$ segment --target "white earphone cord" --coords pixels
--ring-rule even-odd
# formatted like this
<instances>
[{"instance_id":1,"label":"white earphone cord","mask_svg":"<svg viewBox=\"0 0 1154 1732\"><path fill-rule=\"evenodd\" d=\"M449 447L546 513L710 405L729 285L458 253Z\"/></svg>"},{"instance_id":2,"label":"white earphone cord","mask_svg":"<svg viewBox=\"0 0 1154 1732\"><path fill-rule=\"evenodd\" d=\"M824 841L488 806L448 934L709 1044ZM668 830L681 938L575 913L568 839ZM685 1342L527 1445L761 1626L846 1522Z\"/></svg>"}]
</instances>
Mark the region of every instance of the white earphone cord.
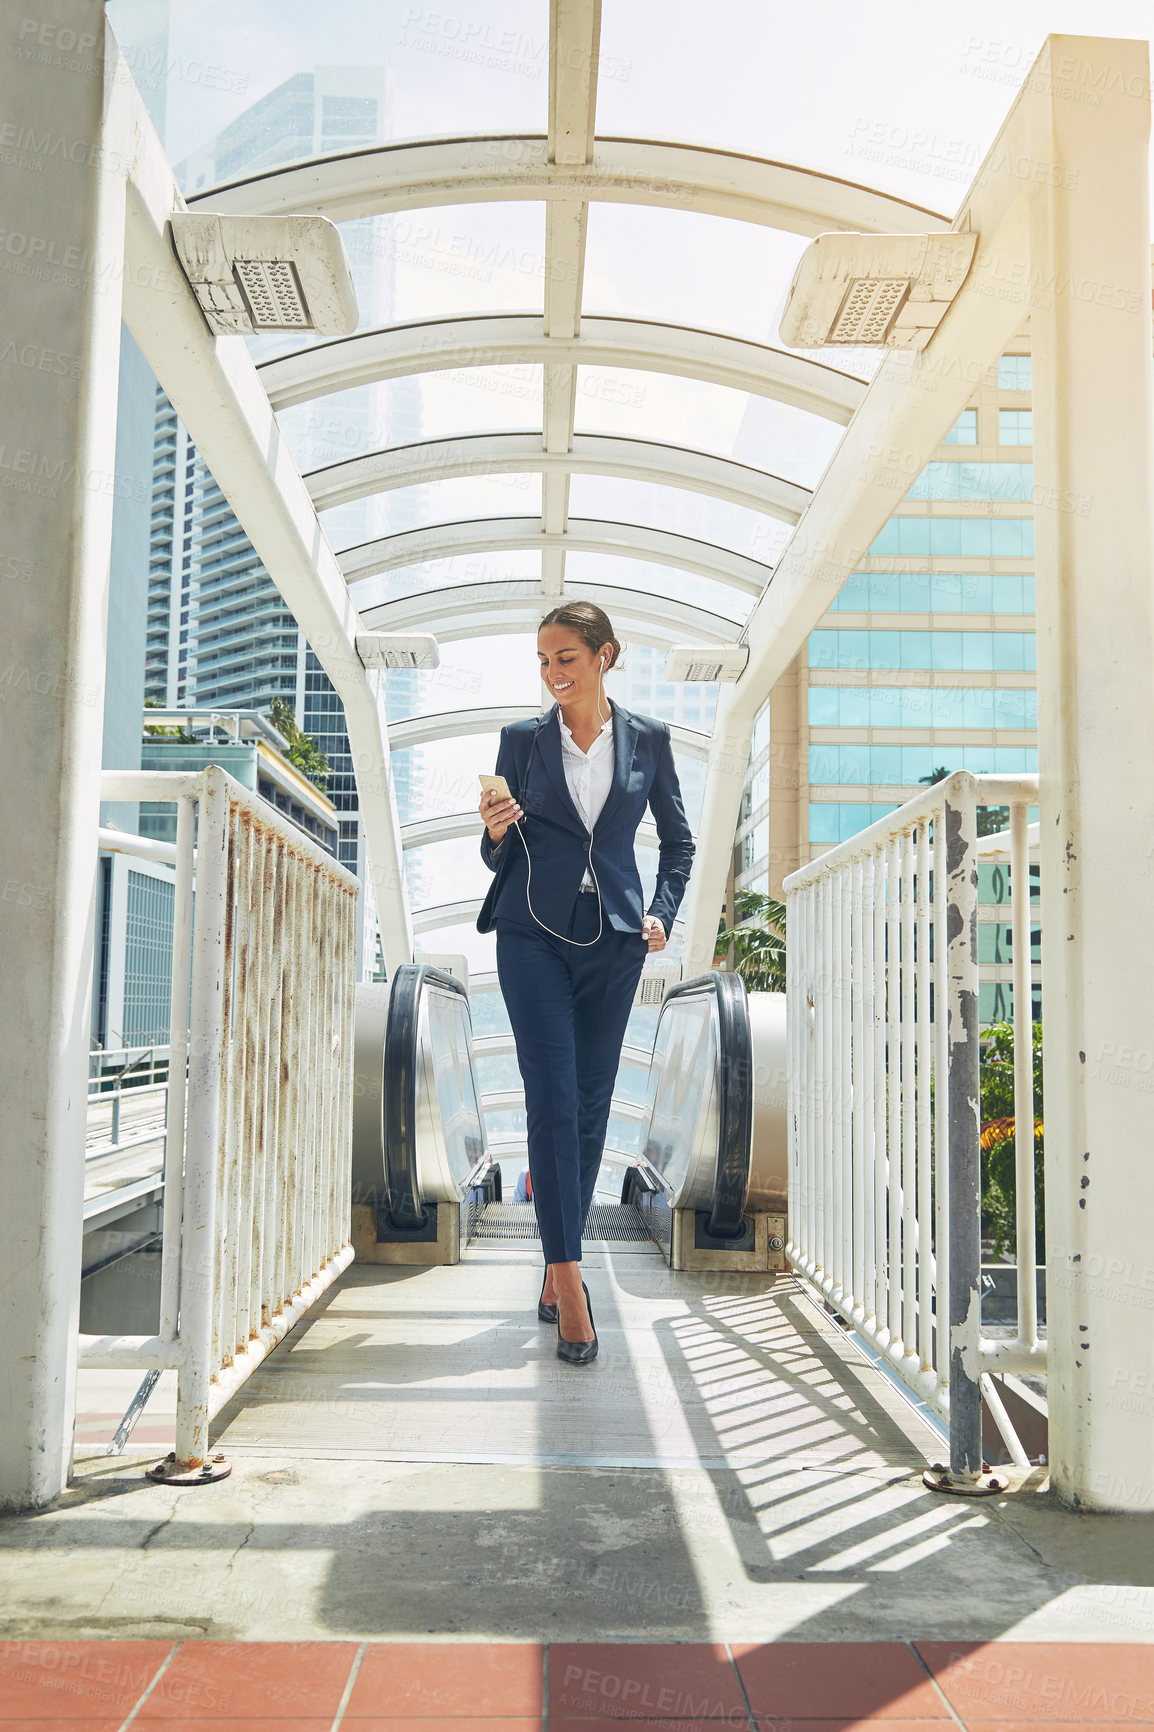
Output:
<instances>
[{"instance_id":1,"label":"white earphone cord","mask_svg":"<svg viewBox=\"0 0 1154 1732\"><path fill-rule=\"evenodd\" d=\"M555 932L537 916L531 905L531 856L518 820L514 825L522 842L526 857L527 871L526 899L530 914L537 924L550 935L572 946L584 948L592 947L599 942L604 930L603 907L597 875L591 859L594 834L594 826L590 827L587 857L588 869L592 877L598 900L599 920L598 931L594 939L587 941L577 941ZM603 691L603 677L605 661L603 656L599 662L598 713L604 727L610 718L602 715L601 702Z\"/></svg>"}]
</instances>

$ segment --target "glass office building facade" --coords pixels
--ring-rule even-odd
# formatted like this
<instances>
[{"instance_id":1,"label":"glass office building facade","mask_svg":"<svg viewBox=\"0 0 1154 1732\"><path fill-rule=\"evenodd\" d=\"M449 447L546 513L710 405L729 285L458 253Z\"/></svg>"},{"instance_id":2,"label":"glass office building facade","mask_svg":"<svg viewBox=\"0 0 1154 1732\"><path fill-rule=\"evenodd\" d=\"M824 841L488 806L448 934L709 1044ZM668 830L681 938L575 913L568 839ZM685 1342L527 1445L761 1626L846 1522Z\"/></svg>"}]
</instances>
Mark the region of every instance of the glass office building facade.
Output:
<instances>
[{"instance_id":1,"label":"glass office building facade","mask_svg":"<svg viewBox=\"0 0 1154 1732\"><path fill-rule=\"evenodd\" d=\"M757 719L735 855L734 887L779 896L786 875L902 804L945 770L1015 774L1038 769L1034 621L1034 482L1030 460L1032 364L1024 336L990 373L945 438L938 454L908 483L894 512ZM982 1018L987 1022L1009 1013L1009 926L982 919L982 959L993 977L983 985ZM1004 868L982 867L982 903L1000 903L1009 895ZM906 479L895 470L895 492Z\"/></svg>"}]
</instances>

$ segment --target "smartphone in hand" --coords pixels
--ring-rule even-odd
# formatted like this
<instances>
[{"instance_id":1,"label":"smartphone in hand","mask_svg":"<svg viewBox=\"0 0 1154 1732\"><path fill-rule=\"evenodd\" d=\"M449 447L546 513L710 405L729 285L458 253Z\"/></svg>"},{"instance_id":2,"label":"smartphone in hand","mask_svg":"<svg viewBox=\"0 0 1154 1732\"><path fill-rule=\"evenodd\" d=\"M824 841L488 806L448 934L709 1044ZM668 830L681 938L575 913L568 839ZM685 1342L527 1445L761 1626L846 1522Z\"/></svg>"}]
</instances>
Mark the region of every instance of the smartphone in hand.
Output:
<instances>
[{"instance_id":1,"label":"smartphone in hand","mask_svg":"<svg viewBox=\"0 0 1154 1732\"><path fill-rule=\"evenodd\" d=\"M501 775L487 775L483 774L478 777L483 793L495 793L505 801L513 798L506 778Z\"/></svg>"}]
</instances>

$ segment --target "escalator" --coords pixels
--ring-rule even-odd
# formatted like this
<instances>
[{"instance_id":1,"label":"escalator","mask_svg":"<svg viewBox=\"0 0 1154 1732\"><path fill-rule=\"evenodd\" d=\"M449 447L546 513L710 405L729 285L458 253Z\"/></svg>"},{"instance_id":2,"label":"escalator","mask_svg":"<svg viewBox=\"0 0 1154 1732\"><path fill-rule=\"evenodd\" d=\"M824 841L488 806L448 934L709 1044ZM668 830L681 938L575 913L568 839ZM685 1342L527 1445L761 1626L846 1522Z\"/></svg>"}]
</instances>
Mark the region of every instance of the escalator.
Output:
<instances>
[{"instance_id":1,"label":"escalator","mask_svg":"<svg viewBox=\"0 0 1154 1732\"><path fill-rule=\"evenodd\" d=\"M767 1247L776 1254L783 1242L786 1182L784 1000L776 995L748 995L740 978L714 972L672 986L662 1002L653 1050L639 1152L625 1172L619 1203L593 1202L586 1242L607 1245L654 1241L675 1267L746 1266ZM539 1238L532 1204L503 1200L500 1166L488 1147L472 1049L469 997L459 980L425 964L399 968L391 985L358 988L356 1094L353 1167L354 1203L371 1214L379 1260L418 1261L425 1245L428 1261L457 1261L471 1242L519 1241L526 1247Z\"/></svg>"}]
</instances>

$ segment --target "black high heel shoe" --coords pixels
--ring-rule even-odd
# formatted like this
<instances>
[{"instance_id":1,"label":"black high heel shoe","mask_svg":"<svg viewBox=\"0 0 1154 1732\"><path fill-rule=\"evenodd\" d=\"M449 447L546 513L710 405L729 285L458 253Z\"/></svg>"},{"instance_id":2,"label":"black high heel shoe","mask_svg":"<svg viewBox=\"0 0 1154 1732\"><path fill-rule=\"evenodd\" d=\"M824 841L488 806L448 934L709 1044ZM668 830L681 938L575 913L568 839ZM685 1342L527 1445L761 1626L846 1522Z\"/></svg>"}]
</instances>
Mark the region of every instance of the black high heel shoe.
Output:
<instances>
[{"instance_id":1,"label":"black high heel shoe","mask_svg":"<svg viewBox=\"0 0 1154 1732\"><path fill-rule=\"evenodd\" d=\"M547 1266L537 1307L537 1313L539 1321L551 1324L558 1322L558 1308L556 1304L548 1304L543 1301L543 1295L548 1278L548 1268Z\"/></svg>"},{"instance_id":2,"label":"black high heel shoe","mask_svg":"<svg viewBox=\"0 0 1154 1732\"><path fill-rule=\"evenodd\" d=\"M580 1365L590 1363L596 1358L598 1351L598 1343L587 1286L582 1281L582 1286L586 1301L590 1324L594 1329L593 1341L568 1342L560 1333L560 1321L558 1316L557 1327L558 1331L557 1356L568 1363Z\"/></svg>"}]
</instances>

